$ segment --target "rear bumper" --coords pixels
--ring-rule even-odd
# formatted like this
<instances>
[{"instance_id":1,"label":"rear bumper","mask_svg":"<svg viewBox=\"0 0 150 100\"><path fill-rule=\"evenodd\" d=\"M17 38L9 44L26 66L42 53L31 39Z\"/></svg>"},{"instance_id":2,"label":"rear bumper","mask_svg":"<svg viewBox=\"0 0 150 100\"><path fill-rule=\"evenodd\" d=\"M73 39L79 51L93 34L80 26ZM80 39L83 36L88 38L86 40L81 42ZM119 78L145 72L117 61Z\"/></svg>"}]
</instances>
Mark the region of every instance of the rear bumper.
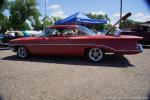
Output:
<instances>
[{"instance_id":1,"label":"rear bumper","mask_svg":"<svg viewBox=\"0 0 150 100\"><path fill-rule=\"evenodd\" d=\"M137 47L139 51L139 53L142 53L144 51L142 45L141 44L137 44Z\"/></svg>"}]
</instances>

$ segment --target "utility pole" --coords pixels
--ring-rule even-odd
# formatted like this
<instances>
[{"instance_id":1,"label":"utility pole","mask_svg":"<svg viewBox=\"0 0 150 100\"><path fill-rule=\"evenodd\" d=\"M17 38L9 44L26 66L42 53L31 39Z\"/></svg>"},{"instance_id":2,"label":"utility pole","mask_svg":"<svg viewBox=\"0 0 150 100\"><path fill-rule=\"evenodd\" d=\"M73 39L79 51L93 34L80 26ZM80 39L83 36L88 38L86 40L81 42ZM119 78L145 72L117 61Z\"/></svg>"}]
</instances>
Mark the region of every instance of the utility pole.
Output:
<instances>
[{"instance_id":1,"label":"utility pole","mask_svg":"<svg viewBox=\"0 0 150 100\"><path fill-rule=\"evenodd\" d=\"M122 17L122 0L120 0L120 20ZM119 25L121 29L121 20L120 22L120 25Z\"/></svg>"},{"instance_id":2,"label":"utility pole","mask_svg":"<svg viewBox=\"0 0 150 100\"><path fill-rule=\"evenodd\" d=\"M47 11L46 7L47 9L46 5L47 6L46 4L46 0L45 1L45 20L46 18L46 9Z\"/></svg>"},{"instance_id":3,"label":"utility pole","mask_svg":"<svg viewBox=\"0 0 150 100\"><path fill-rule=\"evenodd\" d=\"M43 20L45 22L46 20L46 19L47 13L46 15L47 11L46 13L47 8L46 10L47 7L46 2L48 0L45 0L45 16ZM45 28L47 25L46 24L46 22L43 27Z\"/></svg>"}]
</instances>

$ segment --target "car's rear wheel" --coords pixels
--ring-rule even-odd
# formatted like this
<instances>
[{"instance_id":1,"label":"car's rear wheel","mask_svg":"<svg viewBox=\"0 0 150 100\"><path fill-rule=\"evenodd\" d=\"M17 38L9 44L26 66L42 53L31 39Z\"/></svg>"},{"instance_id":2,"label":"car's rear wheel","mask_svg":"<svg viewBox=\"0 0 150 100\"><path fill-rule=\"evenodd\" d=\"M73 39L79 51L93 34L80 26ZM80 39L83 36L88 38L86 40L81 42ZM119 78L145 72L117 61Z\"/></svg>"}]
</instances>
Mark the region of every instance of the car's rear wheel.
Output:
<instances>
[{"instance_id":1,"label":"car's rear wheel","mask_svg":"<svg viewBox=\"0 0 150 100\"><path fill-rule=\"evenodd\" d=\"M17 56L22 59L24 59L28 57L29 55L29 54L28 50L24 47L18 47L17 52Z\"/></svg>"},{"instance_id":2,"label":"car's rear wheel","mask_svg":"<svg viewBox=\"0 0 150 100\"><path fill-rule=\"evenodd\" d=\"M103 60L105 53L99 48L91 48L93 49L89 49L87 52L87 55L86 55L89 60L93 62L99 62Z\"/></svg>"}]
</instances>

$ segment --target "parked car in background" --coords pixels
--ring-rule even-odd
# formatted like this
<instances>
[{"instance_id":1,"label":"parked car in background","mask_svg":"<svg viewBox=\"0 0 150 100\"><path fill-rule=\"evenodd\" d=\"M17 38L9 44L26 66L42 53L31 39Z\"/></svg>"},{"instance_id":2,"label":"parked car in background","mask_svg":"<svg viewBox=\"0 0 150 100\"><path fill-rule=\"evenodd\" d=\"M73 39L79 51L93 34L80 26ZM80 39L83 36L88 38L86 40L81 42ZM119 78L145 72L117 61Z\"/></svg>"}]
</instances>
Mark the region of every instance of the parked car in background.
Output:
<instances>
[{"instance_id":1,"label":"parked car in background","mask_svg":"<svg viewBox=\"0 0 150 100\"><path fill-rule=\"evenodd\" d=\"M7 31L1 40L2 40L3 43L8 43L10 40L23 37L29 37L40 36L44 35L42 33L42 31L35 31L32 30L28 31Z\"/></svg>"},{"instance_id":2,"label":"parked car in background","mask_svg":"<svg viewBox=\"0 0 150 100\"><path fill-rule=\"evenodd\" d=\"M4 36L1 40L3 43L8 43L10 40L22 37L24 36L22 32L20 31L7 31Z\"/></svg>"},{"instance_id":3,"label":"parked car in background","mask_svg":"<svg viewBox=\"0 0 150 100\"><path fill-rule=\"evenodd\" d=\"M27 37L15 39L10 41L9 44L12 49L13 47L13 51L17 52L18 57L21 58L27 58L30 54L33 55L37 55L56 56L86 56L90 61L97 62L102 61L106 53L125 54L133 54L142 53L142 46L136 43L141 39L143 39L141 37L124 35L121 35L118 37L111 35L99 35L94 32L91 30L83 26L77 25L57 25L55 26L47 27L44 31L44 35L40 37Z\"/></svg>"},{"instance_id":4,"label":"parked car in background","mask_svg":"<svg viewBox=\"0 0 150 100\"><path fill-rule=\"evenodd\" d=\"M133 35L143 37L143 39L142 39L138 42L144 45L150 45L150 24L141 24L137 26L132 28L128 27L129 28L124 28L124 32L123 30L121 34L128 35Z\"/></svg>"},{"instance_id":5,"label":"parked car in background","mask_svg":"<svg viewBox=\"0 0 150 100\"><path fill-rule=\"evenodd\" d=\"M4 34L0 34L0 44L2 41L1 40L4 36Z\"/></svg>"}]
</instances>

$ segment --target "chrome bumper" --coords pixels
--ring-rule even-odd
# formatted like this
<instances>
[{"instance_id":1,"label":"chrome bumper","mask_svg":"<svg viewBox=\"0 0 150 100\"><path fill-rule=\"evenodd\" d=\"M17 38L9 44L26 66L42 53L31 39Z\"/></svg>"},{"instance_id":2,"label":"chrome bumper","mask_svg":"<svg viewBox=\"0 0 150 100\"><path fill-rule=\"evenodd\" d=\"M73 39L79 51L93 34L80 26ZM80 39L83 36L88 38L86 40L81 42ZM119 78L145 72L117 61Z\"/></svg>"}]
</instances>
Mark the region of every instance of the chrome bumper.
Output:
<instances>
[{"instance_id":1,"label":"chrome bumper","mask_svg":"<svg viewBox=\"0 0 150 100\"><path fill-rule=\"evenodd\" d=\"M138 50L142 53L144 51L142 45L141 44L137 44L137 46Z\"/></svg>"}]
</instances>

